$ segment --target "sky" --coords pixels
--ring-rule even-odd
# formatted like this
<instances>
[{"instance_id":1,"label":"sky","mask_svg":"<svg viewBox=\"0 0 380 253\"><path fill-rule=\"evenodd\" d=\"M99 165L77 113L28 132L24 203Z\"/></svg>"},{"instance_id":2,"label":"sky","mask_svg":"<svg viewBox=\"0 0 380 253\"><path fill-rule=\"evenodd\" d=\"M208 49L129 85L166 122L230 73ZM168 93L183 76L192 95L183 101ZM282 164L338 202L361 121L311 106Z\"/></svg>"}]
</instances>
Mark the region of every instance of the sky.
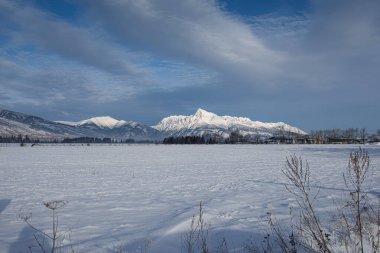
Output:
<instances>
[{"instance_id":1,"label":"sky","mask_svg":"<svg viewBox=\"0 0 380 253\"><path fill-rule=\"evenodd\" d=\"M117 119L138 121L148 125L155 125L164 117L171 115L192 115L199 107L220 115L242 116L265 122L285 122L307 131L314 129L364 127L372 131L380 128L380 0L194 0L113 0L82 1L68 0L0 0L0 108L18 111L54 120L76 121L92 117L109 115Z\"/></svg>"}]
</instances>

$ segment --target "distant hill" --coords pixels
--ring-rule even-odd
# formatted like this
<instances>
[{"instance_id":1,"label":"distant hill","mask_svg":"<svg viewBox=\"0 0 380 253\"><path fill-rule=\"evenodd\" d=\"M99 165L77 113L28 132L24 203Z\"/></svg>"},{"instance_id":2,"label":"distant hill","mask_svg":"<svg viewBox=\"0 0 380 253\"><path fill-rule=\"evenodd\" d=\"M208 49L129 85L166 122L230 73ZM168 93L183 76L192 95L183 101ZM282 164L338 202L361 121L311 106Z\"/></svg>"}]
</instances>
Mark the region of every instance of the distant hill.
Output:
<instances>
[{"instance_id":1,"label":"distant hill","mask_svg":"<svg viewBox=\"0 0 380 253\"><path fill-rule=\"evenodd\" d=\"M143 124L131 121L119 121L109 117L99 117L77 122L56 122L47 120L42 118L21 113L8 110L0 109L0 136L6 137L7 136L27 135L31 138L35 139L48 140L68 138L88 137L111 138L121 140L129 139L142 140L155 140L161 138L159 131Z\"/></svg>"}]
</instances>

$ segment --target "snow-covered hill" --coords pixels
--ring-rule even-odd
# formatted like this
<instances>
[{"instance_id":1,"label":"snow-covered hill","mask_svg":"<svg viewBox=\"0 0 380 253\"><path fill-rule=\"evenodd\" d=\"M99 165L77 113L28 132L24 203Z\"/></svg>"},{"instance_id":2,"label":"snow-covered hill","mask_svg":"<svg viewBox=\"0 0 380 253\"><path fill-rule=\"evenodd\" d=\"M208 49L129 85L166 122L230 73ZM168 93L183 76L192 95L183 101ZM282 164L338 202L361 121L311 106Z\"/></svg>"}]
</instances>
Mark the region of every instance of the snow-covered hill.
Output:
<instances>
[{"instance_id":1,"label":"snow-covered hill","mask_svg":"<svg viewBox=\"0 0 380 253\"><path fill-rule=\"evenodd\" d=\"M140 123L132 121L118 120L113 118L109 116L104 116L100 117L95 117L77 122L57 121L57 122L71 126L83 129L88 129L109 137L121 140L129 139L142 140L156 140L161 138L161 135L159 131L155 129Z\"/></svg>"},{"instance_id":2,"label":"snow-covered hill","mask_svg":"<svg viewBox=\"0 0 380 253\"><path fill-rule=\"evenodd\" d=\"M117 120L107 116L105 117L98 117L85 120L79 122L51 121L42 118L21 113L8 110L0 109L0 136L8 137L21 135L23 136L27 135L33 139L47 140L82 137L96 137L103 138L107 137L122 140L126 139L145 140L153 140L161 138L160 132L157 130L145 125L131 121Z\"/></svg>"},{"instance_id":3,"label":"snow-covered hill","mask_svg":"<svg viewBox=\"0 0 380 253\"><path fill-rule=\"evenodd\" d=\"M32 138L37 139L37 138L42 140L47 139L53 139L72 138L80 136L93 136L96 134L94 132L90 132L82 129L67 125L47 120L42 118L21 113L8 110L0 109L0 136L8 137L11 136L23 135L23 136L27 135Z\"/></svg>"},{"instance_id":4,"label":"snow-covered hill","mask_svg":"<svg viewBox=\"0 0 380 253\"><path fill-rule=\"evenodd\" d=\"M248 118L241 117L219 116L213 113L204 110L199 108L194 115L186 116L172 116L162 119L154 128L171 136L182 136L212 134L224 137L228 137L231 132L236 131L245 136L249 135L252 136L271 136L275 134L284 133L306 134L305 132L297 128L281 122L275 123L266 123L258 121L253 121Z\"/></svg>"},{"instance_id":5,"label":"snow-covered hill","mask_svg":"<svg viewBox=\"0 0 380 253\"><path fill-rule=\"evenodd\" d=\"M123 126L123 125L127 124L127 122L123 120L117 120L109 116L103 116L101 117L95 117L77 122L60 121L56 121L56 122L68 125L75 126L93 126L98 128L107 129L111 129Z\"/></svg>"}]
</instances>

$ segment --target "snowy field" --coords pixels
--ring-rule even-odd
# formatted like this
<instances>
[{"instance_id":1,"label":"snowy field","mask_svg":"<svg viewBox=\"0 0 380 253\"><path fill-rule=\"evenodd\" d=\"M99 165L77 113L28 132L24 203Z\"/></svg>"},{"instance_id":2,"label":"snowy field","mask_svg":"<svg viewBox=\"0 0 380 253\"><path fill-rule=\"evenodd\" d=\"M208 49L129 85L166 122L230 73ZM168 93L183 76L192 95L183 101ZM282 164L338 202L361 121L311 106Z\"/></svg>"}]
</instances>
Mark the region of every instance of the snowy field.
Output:
<instances>
[{"instance_id":1,"label":"snowy field","mask_svg":"<svg viewBox=\"0 0 380 253\"><path fill-rule=\"evenodd\" d=\"M149 252L181 252L181 243L184 232L189 228L192 215L197 213L198 205L202 201L206 219L211 226L210 235L214 244L225 235L230 248L239 248L251 238L261 241L266 232L266 212L270 212L281 221L289 215L289 207L294 205L294 199L285 189L286 180L282 173L287 155L298 154L309 161L313 184L320 187L318 210L327 214L335 208L333 202L344 194L342 175L346 168L350 152L359 146L339 145L198 145L167 146L163 145L79 146L52 146L20 147L16 145L2 145L0 151L0 253L28 252L28 245L35 244L32 231L18 216L32 213L31 223L47 232L51 232L51 212L41 204L45 201L63 200L68 202L66 206L58 210L59 220L59 230L66 233L65 243L72 243L75 252L114 252L118 249L135 252L149 242ZM370 155L372 169L368 190L370 194L380 196L380 146L365 146Z\"/></svg>"}]
</instances>

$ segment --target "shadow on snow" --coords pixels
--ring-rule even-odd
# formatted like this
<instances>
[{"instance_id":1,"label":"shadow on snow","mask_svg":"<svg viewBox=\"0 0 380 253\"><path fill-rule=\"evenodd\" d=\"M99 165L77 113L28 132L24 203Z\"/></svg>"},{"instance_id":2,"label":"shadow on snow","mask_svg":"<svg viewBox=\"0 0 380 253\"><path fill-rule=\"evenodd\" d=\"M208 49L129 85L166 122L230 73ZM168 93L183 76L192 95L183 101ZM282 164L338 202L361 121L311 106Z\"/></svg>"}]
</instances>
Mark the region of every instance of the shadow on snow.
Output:
<instances>
[{"instance_id":1,"label":"shadow on snow","mask_svg":"<svg viewBox=\"0 0 380 253\"><path fill-rule=\"evenodd\" d=\"M9 204L10 204L11 200L12 199L0 199L0 213L2 213Z\"/></svg>"}]
</instances>

